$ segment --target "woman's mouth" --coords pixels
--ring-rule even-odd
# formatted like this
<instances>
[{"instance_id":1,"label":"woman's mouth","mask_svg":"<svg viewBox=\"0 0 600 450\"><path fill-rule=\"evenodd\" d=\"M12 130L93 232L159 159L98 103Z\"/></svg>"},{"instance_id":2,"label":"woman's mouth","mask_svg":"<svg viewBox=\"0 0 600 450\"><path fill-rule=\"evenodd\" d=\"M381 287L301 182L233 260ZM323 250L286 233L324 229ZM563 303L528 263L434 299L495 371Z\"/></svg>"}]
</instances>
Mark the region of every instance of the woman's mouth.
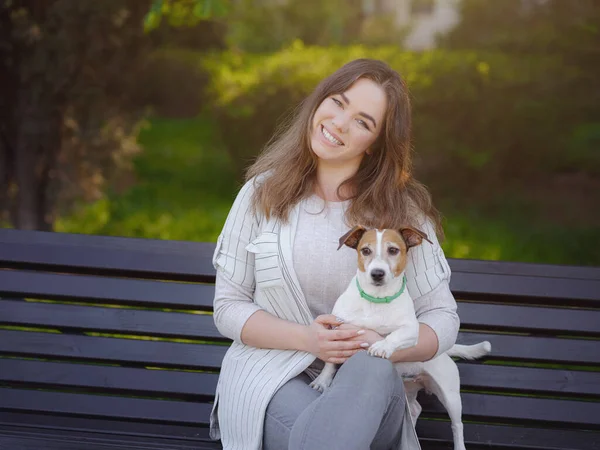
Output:
<instances>
[{"instance_id":1,"label":"woman's mouth","mask_svg":"<svg viewBox=\"0 0 600 450\"><path fill-rule=\"evenodd\" d=\"M323 136L327 141L333 145L339 146L343 146L345 144L344 143L331 134L325 127L324 125L321 125L321 132Z\"/></svg>"}]
</instances>

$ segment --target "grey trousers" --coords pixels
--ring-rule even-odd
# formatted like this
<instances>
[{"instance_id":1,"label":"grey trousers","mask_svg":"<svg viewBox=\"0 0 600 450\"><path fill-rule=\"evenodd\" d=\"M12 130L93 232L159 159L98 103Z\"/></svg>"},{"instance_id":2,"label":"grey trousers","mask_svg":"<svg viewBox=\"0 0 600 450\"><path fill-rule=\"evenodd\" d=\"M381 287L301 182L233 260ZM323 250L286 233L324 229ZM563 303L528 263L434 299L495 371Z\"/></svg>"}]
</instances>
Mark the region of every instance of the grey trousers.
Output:
<instances>
[{"instance_id":1,"label":"grey trousers","mask_svg":"<svg viewBox=\"0 0 600 450\"><path fill-rule=\"evenodd\" d=\"M352 357L340 367L330 387L322 394L310 387L310 378L304 373L290 380L275 393L267 408L264 427L263 450L321 450L391 450L399 443L405 408L405 396L403 384L392 364L389 360L369 356L364 350Z\"/></svg>"}]
</instances>

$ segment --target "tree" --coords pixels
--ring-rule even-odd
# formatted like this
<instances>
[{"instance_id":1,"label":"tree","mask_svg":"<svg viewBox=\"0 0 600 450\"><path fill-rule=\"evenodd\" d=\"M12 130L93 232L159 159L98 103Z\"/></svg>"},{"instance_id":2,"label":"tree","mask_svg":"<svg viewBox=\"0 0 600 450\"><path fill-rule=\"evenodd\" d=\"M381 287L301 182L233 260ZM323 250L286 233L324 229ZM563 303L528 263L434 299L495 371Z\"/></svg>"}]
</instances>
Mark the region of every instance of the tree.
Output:
<instances>
[{"instance_id":1,"label":"tree","mask_svg":"<svg viewBox=\"0 0 600 450\"><path fill-rule=\"evenodd\" d=\"M137 149L135 138L138 120L143 116L143 106L134 101L135 86L149 49L148 32L158 26L163 17L173 24L193 24L221 10L226 0L112 0L92 1L70 0L0 0L0 148L0 222L9 222L16 228L51 230L56 211L65 211L76 199L97 197L102 187L117 176Z\"/></svg>"},{"instance_id":2,"label":"tree","mask_svg":"<svg viewBox=\"0 0 600 450\"><path fill-rule=\"evenodd\" d=\"M0 3L1 41L0 49L3 78L1 101L2 112L0 158L3 164L0 174L2 208L5 215L16 228L51 230L55 210L64 202L91 193L101 185L123 161L123 156L136 148L131 139L139 113L129 102L130 89L135 80L137 66L147 47L142 22L150 2L110 0L99 2L84 2L69 0L4 0Z\"/></svg>"}]
</instances>

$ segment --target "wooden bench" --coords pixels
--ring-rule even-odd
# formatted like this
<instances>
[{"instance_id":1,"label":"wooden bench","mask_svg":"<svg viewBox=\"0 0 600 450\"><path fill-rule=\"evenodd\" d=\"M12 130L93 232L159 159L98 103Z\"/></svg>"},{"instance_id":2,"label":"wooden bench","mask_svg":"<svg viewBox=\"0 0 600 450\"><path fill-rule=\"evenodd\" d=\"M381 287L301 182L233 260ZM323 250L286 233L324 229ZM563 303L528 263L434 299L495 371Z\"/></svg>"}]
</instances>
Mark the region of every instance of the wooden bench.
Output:
<instances>
[{"instance_id":1,"label":"wooden bench","mask_svg":"<svg viewBox=\"0 0 600 450\"><path fill-rule=\"evenodd\" d=\"M0 230L0 449L211 449L220 447L208 440L208 419L220 365L228 343L215 329L211 314L214 274L211 264L213 244ZM462 378L466 446L471 449L600 449L600 268L569 267L461 260L449 260L453 270L452 289L459 302L462 329L458 342L472 343L487 339L492 343L493 353L484 361L458 363ZM417 427L424 449L451 448L451 432L444 409L430 396L420 397L424 410Z\"/></svg>"}]
</instances>

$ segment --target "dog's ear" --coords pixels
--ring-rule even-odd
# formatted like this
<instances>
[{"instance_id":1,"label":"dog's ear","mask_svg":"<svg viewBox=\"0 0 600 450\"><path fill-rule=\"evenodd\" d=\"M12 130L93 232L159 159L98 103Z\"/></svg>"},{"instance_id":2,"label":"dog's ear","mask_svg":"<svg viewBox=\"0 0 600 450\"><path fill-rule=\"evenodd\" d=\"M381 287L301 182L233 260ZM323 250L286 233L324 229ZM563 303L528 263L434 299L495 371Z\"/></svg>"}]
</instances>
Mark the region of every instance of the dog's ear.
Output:
<instances>
[{"instance_id":1,"label":"dog's ear","mask_svg":"<svg viewBox=\"0 0 600 450\"><path fill-rule=\"evenodd\" d=\"M351 248L356 249L360 240L365 232L366 232L366 228L360 225L357 225L341 237L340 236L338 250L344 245L346 245Z\"/></svg>"},{"instance_id":2,"label":"dog's ear","mask_svg":"<svg viewBox=\"0 0 600 450\"><path fill-rule=\"evenodd\" d=\"M408 248L410 248L421 244L423 239L424 239L430 243L433 244L428 238L427 234L413 227L408 226L400 229L399 231L403 238Z\"/></svg>"}]
</instances>

